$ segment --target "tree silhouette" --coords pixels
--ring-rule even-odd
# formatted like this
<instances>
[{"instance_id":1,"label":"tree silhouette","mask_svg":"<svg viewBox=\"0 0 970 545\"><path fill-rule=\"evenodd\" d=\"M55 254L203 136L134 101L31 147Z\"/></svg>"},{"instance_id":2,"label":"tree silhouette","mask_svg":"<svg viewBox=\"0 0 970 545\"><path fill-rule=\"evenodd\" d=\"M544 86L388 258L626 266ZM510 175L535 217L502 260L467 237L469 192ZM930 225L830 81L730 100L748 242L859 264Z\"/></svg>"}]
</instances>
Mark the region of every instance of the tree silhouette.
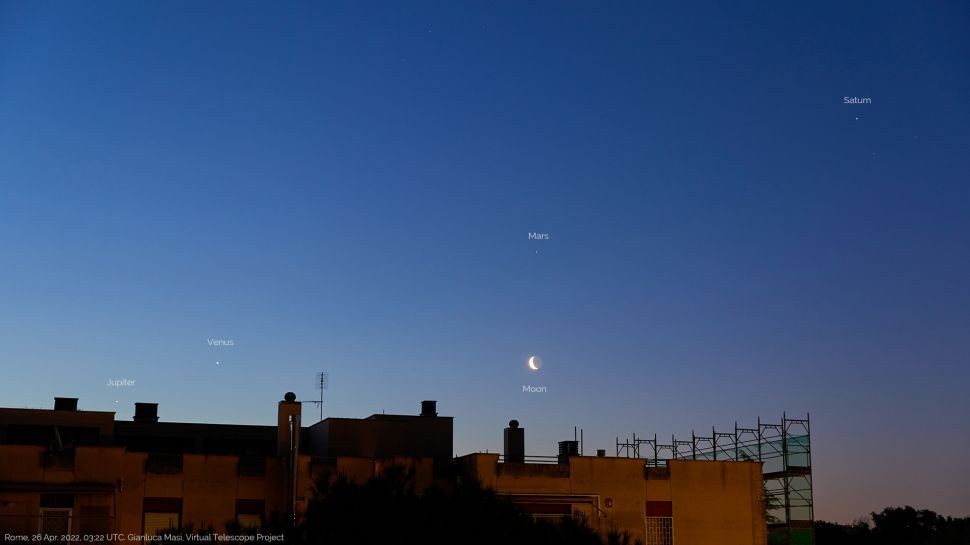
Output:
<instances>
[{"instance_id":1,"label":"tree silhouette","mask_svg":"<svg viewBox=\"0 0 970 545\"><path fill-rule=\"evenodd\" d=\"M536 520L475 481L464 479L445 489L434 487L419 493L414 489L412 474L396 466L362 484L355 484L342 476L332 479L324 477L318 482L315 497L308 509L305 519L306 543L323 544L362 544L415 543L426 545L480 544L541 545L545 544L578 545L601 545L602 541L581 517L565 517L559 522Z\"/></svg>"},{"instance_id":2,"label":"tree silhouette","mask_svg":"<svg viewBox=\"0 0 970 545\"><path fill-rule=\"evenodd\" d=\"M970 545L970 517L960 518L944 517L930 510L919 510L907 506L885 508L881 513L871 513L872 524L858 521L848 526L820 521L816 521L816 545Z\"/></svg>"}]
</instances>

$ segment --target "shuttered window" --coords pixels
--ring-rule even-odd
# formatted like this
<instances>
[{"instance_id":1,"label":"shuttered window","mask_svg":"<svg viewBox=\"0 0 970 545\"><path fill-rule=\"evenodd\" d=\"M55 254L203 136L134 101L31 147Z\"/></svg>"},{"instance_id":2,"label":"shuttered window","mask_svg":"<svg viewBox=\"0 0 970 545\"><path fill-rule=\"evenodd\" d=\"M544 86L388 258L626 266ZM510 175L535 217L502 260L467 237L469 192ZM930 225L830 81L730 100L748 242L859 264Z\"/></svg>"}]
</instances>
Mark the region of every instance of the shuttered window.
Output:
<instances>
[{"instance_id":1,"label":"shuttered window","mask_svg":"<svg viewBox=\"0 0 970 545\"><path fill-rule=\"evenodd\" d=\"M238 499L236 502L236 512L237 520L241 527L246 528L259 528L262 524L262 518L265 512L265 504L264 500L247 499Z\"/></svg>"},{"instance_id":2,"label":"shuttered window","mask_svg":"<svg viewBox=\"0 0 970 545\"><path fill-rule=\"evenodd\" d=\"M157 534L162 531L172 528L177 528L179 524L180 513L168 513L146 512L144 515L144 534L151 536Z\"/></svg>"},{"instance_id":3,"label":"shuttered window","mask_svg":"<svg viewBox=\"0 0 970 545\"><path fill-rule=\"evenodd\" d=\"M155 535L161 530L180 527L181 523L182 499L177 497L145 497L143 500L143 514L144 534L149 535Z\"/></svg>"}]
</instances>

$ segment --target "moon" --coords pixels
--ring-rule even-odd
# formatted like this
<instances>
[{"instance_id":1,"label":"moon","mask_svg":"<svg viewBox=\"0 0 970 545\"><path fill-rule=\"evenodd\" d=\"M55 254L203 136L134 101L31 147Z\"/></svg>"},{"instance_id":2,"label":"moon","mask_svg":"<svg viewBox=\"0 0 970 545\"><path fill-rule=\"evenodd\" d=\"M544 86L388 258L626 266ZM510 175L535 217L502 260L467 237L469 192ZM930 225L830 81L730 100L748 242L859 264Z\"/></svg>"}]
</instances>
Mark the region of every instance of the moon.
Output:
<instances>
[{"instance_id":1,"label":"moon","mask_svg":"<svg viewBox=\"0 0 970 545\"><path fill-rule=\"evenodd\" d=\"M528 367L533 371L537 371L541 368L542 364L542 359L537 356L530 356L528 360Z\"/></svg>"}]
</instances>

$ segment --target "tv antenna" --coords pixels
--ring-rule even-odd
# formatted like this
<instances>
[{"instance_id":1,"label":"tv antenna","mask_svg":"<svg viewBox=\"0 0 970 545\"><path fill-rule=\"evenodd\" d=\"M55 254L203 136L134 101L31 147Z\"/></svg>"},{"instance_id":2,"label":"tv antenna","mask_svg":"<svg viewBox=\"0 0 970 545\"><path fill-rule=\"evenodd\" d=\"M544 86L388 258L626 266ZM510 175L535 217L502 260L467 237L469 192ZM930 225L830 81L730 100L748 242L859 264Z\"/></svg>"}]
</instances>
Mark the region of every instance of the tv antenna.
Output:
<instances>
[{"instance_id":1,"label":"tv antenna","mask_svg":"<svg viewBox=\"0 0 970 545\"><path fill-rule=\"evenodd\" d=\"M315 384L315 388L320 391L320 397L318 401L307 401L303 403L312 403L318 405L320 412L320 421L323 421L323 413L324 391L328 390L329 384L329 372L318 372L316 375Z\"/></svg>"}]
</instances>

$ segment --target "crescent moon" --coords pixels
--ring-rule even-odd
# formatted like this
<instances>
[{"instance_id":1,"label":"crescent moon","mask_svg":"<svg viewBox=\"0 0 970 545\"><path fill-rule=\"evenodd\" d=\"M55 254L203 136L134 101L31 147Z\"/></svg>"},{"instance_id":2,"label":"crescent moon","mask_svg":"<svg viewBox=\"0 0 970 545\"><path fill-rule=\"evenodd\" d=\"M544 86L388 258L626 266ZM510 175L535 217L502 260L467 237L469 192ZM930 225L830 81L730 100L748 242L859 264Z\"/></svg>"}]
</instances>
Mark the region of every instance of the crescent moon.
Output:
<instances>
[{"instance_id":1,"label":"crescent moon","mask_svg":"<svg viewBox=\"0 0 970 545\"><path fill-rule=\"evenodd\" d=\"M530 356L528 360L528 365L530 369L534 371L538 371L541 365L541 359L534 356Z\"/></svg>"}]
</instances>

